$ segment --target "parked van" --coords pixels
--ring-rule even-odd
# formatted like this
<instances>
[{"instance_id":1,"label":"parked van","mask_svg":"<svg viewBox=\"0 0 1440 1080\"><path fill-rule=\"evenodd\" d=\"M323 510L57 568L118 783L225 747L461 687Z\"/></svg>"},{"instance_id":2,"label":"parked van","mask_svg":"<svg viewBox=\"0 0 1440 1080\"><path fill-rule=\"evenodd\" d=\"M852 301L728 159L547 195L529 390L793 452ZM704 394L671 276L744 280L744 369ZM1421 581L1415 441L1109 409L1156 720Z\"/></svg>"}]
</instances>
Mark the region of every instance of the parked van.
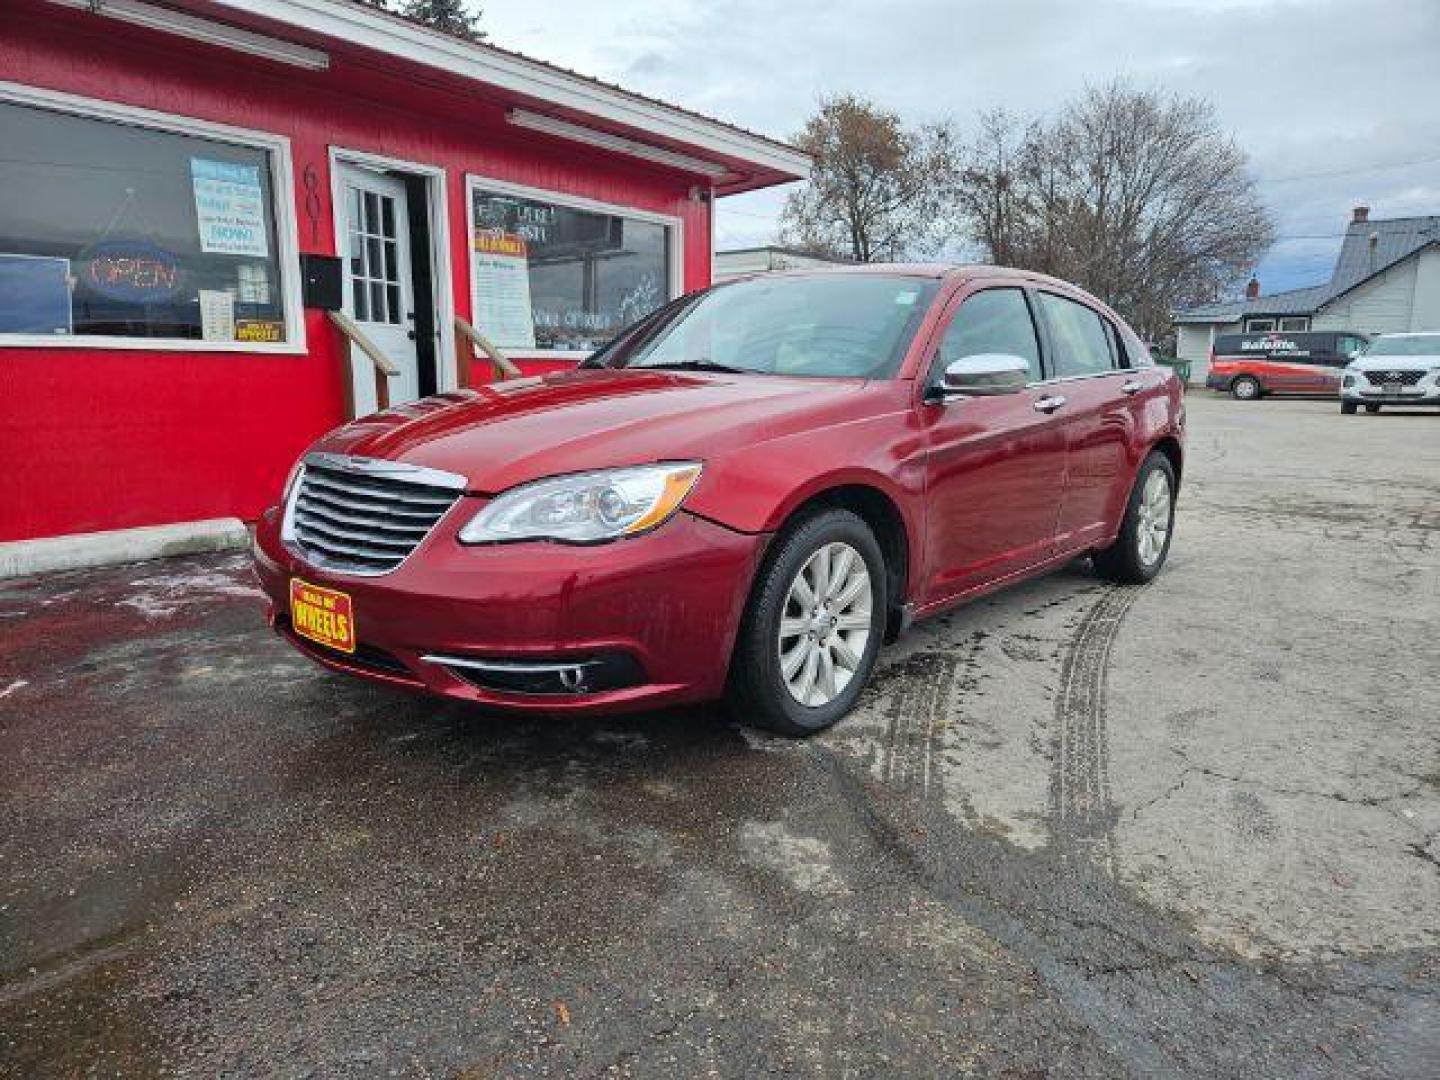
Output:
<instances>
[{"instance_id":1,"label":"parked van","mask_svg":"<svg viewBox=\"0 0 1440 1080\"><path fill-rule=\"evenodd\" d=\"M1368 335L1350 331L1303 331L1219 335L1215 340L1210 353L1210 366L1206 384L1209 389L1227 391L1238 400L1255 400L1266 394L1337 395L1340 385L1341 371L1368 343Z\"/></svg>"}]
</instances>

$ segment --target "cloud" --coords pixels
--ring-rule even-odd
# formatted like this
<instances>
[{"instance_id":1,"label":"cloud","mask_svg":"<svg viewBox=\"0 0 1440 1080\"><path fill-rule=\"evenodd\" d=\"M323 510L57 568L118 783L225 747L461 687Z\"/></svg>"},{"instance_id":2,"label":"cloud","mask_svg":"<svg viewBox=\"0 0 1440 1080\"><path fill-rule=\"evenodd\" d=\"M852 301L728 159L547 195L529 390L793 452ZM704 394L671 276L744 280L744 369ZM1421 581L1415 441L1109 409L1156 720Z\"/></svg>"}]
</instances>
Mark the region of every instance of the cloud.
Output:
<instances>
[{"instance_id":1,"label":"cloud","mask_svg":"<svg viewBox=\"0 0 1440 1080\"><path fill-rule=\"evenodd\" d=\"M1050 113L1086 86L1121 74L1138 83L1210 98L1222 123L1248 152L1283 238L1342 233L1353 204L1367 202L1377 217L1440 211L1440 160L1386 170L1374 166L1440 157L1440 2L1433 0L835 0L786 1L611 0L605 4L550 0L539 14L533 0L484 0L484 24L494 41L775 136L794 134L823 94L854 89L916 121L950 116L966 127L980 110L1001 106L1020 114ZM1259 269L1266 289L1294 287L1324 276L1338 246L1337 236L1326 241L1281 241ZM769 240L784 195L767 191L720 202L716 230L722 245Z\"/></svg>"}]
</instances>

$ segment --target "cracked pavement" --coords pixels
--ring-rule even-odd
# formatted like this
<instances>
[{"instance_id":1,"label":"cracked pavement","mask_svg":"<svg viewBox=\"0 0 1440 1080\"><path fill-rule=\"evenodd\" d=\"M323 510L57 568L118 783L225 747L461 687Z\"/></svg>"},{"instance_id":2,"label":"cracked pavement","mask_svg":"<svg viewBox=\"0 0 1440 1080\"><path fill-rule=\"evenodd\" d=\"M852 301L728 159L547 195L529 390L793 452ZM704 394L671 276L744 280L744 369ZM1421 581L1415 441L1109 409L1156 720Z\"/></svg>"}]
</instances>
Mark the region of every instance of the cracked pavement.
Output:
<instances>
[{"instance_id":1,"label":"cracked pavement","mask_svg":"<svg viewBox=\"0 0 1440 1080\"><path fill-rule=\"evenodd\" d=\"M1329 402L1238 402L1191 394L1191 445L1171 566L1143 590L1106 587L1081 564L920 625L891 649L860 711L825 736L802 743L768 738L705 708L598 721L514 721L372 687L318 670L267 633L241 556L175 560L0 584L0 1040L0 1075L648 1076L665 1075L1435 1076L1440 1073L1440 464L1440 417L1341 417Z\"/></svg>"}]
</instances>

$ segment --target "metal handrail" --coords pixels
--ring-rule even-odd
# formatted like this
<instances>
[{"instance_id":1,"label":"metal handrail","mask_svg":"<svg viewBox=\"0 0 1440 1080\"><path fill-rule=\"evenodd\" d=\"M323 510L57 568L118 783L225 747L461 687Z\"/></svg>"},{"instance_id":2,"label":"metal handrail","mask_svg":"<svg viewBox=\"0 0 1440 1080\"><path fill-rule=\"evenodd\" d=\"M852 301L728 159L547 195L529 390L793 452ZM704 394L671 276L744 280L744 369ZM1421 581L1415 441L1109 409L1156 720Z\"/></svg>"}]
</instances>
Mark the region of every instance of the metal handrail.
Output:
<instances>
[{"instance_id":1,"label":"metal handrail","mask_svg":"<svg viewBox=\"0 0 1440 1080\"><path fill-rule=\"evenodd\" d=\"M471 380L470 363L474 358L472 346L478 349L490 360L496 379L500 381L521 377L522 372L501 350L464 318L457 316L455 320L455 327L463 341L460 348L462 365L461 372L461 386L468 386Z\"/></svg>"},{"instance_id":2,"label":"metal handrail","mask_svg":"<svg viewBox=\"0 0 1440 1080\"><path fill-rule=\"evenodd\" d=\"M383 353L346 312L339 310L327 311L330 320L348 340L372 361L374 372L377 408L383 410L389 408L389 377L401 375L401 369ZM349 403L349 411L353 419L358 413L352 399ZM347 378L344 382L348 389L351 381Z\"/></svg>"}]
</instances>

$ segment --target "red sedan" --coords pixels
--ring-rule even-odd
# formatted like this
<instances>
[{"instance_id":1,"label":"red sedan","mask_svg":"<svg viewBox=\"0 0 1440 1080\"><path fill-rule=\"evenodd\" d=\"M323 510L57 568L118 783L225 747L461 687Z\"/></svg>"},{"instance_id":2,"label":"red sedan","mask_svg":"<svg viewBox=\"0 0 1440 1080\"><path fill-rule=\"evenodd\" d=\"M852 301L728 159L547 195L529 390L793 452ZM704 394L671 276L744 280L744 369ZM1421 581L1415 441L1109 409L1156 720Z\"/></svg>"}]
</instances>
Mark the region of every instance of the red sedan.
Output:
<instances>
[{"instance_id":1,"label":"red sedan","mask_svg":"<svg viewBox=\"0 0 1440 1080\"><path fill-rule=\"evenodd\" d=\"M604 711L727 698L742 719L795 735L825 729L852 708L873 670L880 646L911 621L1089 554L1102 577L1144 583L1160 570L1170 545L1181 465L1184 416L1179 384L1111 310L1081 290L1051 277L987 267L881 266L757 276L679 299L631 327L574 372L445 394L361 419L325 436L296 466L281 502L260 520L255 559L276 631L326 666L392 684L517 711Z\"/></svg>"}]
</instances>

